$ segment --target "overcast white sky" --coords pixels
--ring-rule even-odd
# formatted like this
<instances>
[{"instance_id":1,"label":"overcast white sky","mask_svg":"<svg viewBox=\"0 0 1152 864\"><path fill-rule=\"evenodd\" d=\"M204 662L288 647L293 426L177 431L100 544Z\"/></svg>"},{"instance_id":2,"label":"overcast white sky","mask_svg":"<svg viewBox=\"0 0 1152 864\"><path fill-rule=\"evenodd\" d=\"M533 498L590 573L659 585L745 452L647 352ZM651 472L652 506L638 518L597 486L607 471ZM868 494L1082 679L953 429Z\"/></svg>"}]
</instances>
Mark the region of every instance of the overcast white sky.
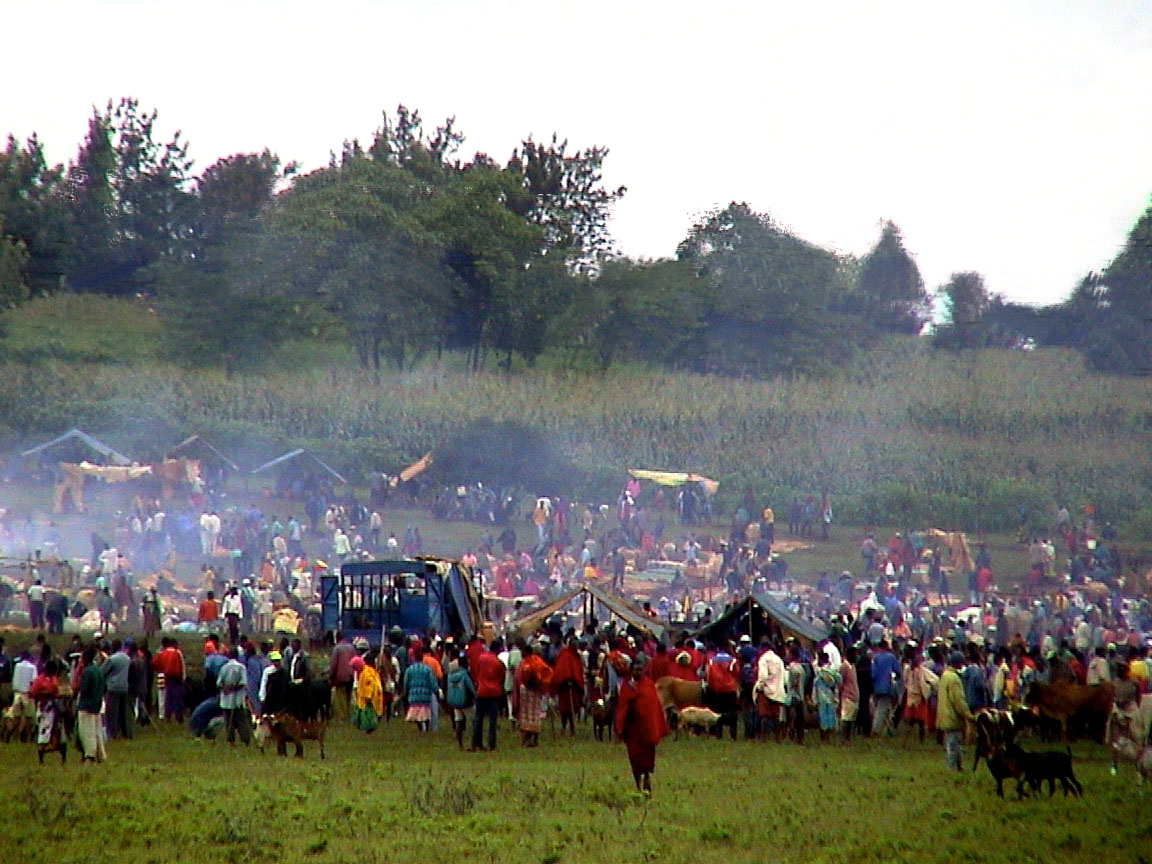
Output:
<instances>
[{"instance_id":1,"label":"overcast white sky","mask_svg":"<svg viewBox=\"0 0 1152 864\"><path fill-rule=\"evenodd\" d=\"M931 290L960 270L982 271L990 289L1024 302L1051 303L1064 298L1083 274L1106 265L1150 201L1152 179L1152 0L933 2L622 2L618 0L443 0L439 2L346 0L71 0L0 0L0 131L24 138L37 131L54 161L70 161L83 138L92 107L129 94L160 113L160 131L184 130L198 174L223 155L269 149L312 170L347 138L367 139L399 102L419 110L431 128L451 114L467 137L463 155L484 151L500 161L527 135L546 140L555 130L575 147L608 145L605 181L629 186L611 227L621 251L636 258L670 256L697 217L732 200L745 201L812 242L863 255L876 242L881 219L897 222Z\"/></svg>"}]
</instances>

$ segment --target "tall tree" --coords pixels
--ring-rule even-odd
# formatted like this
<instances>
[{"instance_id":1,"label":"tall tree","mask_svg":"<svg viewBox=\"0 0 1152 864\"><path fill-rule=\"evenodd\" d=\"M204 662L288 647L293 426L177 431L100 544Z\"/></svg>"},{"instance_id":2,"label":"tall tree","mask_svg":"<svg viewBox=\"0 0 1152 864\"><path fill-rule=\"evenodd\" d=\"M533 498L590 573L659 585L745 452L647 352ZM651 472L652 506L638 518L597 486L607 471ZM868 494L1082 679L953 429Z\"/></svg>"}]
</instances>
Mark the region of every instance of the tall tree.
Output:
<instances>
[{"instance_id":1,"label":"tall tree","mask_svg":"<svg viewBox=\"0 0 1152 864\"><path fill-rule=\"evenodd\" d=\"M63 196L63 165L48 167L39 138L34 135L22 146L10 135L5 151L0 152L0 222L4 224L3 234L21 250L19 256L20 280L30 294L44 294L59 287L64 273L71 240L67 212ZM8 253L9 266L16 262L16 257Z\"/></svg>"},{"instance_id":2,"label":"tall tree","mask_svg":"<svg viewBox=\"0 0 1152 864\"><path fill-rule=\"evenodd\" d=\"M184 254L195 216L195 201L188 189L192 164L179 131L165 144L155 140L157 112L142 111L137 100L125 97L117 105L110 101L104 112L94 111L87 138L68 174L69 197L77 227L77 252L68 282L78 289L119 294L151 290L154 276L152 264Z\"/></svg>"},{"instance_id":3,"label":"tall tree","mask_svg":"<svg viewBox=\"0 0 1152 864\"><path fill-rule=\"evenodd\" d=\"M942 297L945 307L946 322L937 329L935 342L939 345L956 348L969 348L984 347L988 341L984 326L984 319L994 299L987 289L982 276L975 271L953 273L949 281L937 293Z\"/></svg>"},{"instance_id":4,"label":"tall tree","mask_svg":"<svg viewBox=\"0 0 1152 864\"><path fill-rule=\"evenodd\" d=\"M635 262L621 257L605 261L596 274L591 275L580 293L580 301L572 305L562 326L565 343L576 352L587 355L598 370L605 371L618 360L630 359L655 365L690 366L700 363L700 358L693 347L700 334L705 288L690 262L668 259L649 262Z\"/></svg>"},{"instance_id":5,"label":"tall tree","mask_svg":"<svg viewBox=\"0 0 1152 864\"><path fill-rule=\"evenodd\" d=\"M845 352L852 346L850 319L835 312L834 294L838 264L835 254L802 240L774 223L769 216L755 212L746 204L732 204L696 224L678 250L678 258L691 263L708 286L704 317L702 369L733 374L779 373L820 368L832 360L826 346L835 340Z\"/></svg>"},{"instance_id":6,"label":"tall tree","mask_svg":"<svg viewBox=\"0 0 1152 864\"><path fill-rule=\"evenodd\" d=\"M613 245L608 229L611 208L626 192L624 185L613 190L602 187L602 166L609 152L605 147L593 147L568 154L568 141L562 141L554 134L549 145L538 144L529 137L508 161L507 170L518 178L526 195L509 200L509 206L520 215L544 229L544 253L560 256L573 272L592 270L612 251Z\"/></svg>"},{"instance_id":7,"label":"tall tree","mask_svg":"<svg viewBox=\"0 0 1152 864\"><path fill-rule=\"evenodd\" d=\"M859 291L875 326L890 332L918 334L931 316L931 300L913 256L906 250L900 229L892 221L886 221L882 226L880 238L875 246L861 261L859 275Z\"/></svg>"}]
</instances>

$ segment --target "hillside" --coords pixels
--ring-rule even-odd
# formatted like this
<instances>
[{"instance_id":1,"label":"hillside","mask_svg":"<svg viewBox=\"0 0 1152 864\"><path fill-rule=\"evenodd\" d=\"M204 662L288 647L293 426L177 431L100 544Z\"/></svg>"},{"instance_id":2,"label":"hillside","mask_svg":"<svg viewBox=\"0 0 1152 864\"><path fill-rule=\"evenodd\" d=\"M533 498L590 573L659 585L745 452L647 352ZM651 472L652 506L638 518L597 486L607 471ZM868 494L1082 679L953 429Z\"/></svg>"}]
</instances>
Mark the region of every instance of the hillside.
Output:
<instances>
[{"instance_id":1,"label":"hillside","mask_svg":"<svg viewBox=\"0 0 1152 864\"><path fill-rule=\"evenodd\" d=\"M721 480L725 508L747 489L781 504L794 495L830 493L840 522L896 524L925 519L979 530L1014 526L1021 506L1046 523L1058 500L1073 509L1092 502L1102 517L1148 533L1152 484L1152 381L1090 375L1077 355L1062 350L937 353L918 340L894 342L834 378L749 381L651 371L632 365L602 377L563 370L560 360L527 371L466 373L457 358L447 357L407 373L364 374L342 346L289 345L256 373L228 377L217 371L187 371L154 359L162 340L195 337L162 332L145 303L64 297L38 301L5 314L0 345L0 441L7 450L75 425L103 435L145 458L189 433L204 433L251 465L291 446L309 446L358 478L373 470L394 471L428 451L468 472L517 473L521 486L610 499L627 467L693 470ZM485 478L444 474L433 479L447 483Z\"/></svg>"}]
</instances>

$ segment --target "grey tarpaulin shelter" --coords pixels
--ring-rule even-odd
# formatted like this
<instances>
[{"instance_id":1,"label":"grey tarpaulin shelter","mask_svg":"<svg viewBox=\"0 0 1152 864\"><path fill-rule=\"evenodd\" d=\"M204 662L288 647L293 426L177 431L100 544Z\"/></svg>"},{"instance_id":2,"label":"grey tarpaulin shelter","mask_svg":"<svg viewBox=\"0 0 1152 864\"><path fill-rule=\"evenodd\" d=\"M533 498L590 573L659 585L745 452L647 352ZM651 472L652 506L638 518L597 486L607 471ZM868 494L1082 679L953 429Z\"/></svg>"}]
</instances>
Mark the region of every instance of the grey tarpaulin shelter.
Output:
<instances>
[{"instance_id":1,"label":"grey tarpaulin shelter","mask_svg":"<svg viewBox=\"0 0 1152 864\"><path fill-rule=\"evenodd\" d=\"M133 460L117 451L102 441L78 429L74 428L67 432L47 442L22 452L21 457L27 457L36 456L45 451L70 440L77 440L102 456L114 465L123 466L128 466L132 464Z\"/></svg>"},{"instance_id":2,"label":"grey tarpaulin shelter","mask_svg":"<svg viewBox=\"0 0 1152 864\"><path fill-rule=\"evenodd\" d=\"M197 454L209 453L208 460L222 462L228 466L234 471L240 471L239 467L227 456L217 448L198 435L192 435L169 450L166 458L197 458Z\"/></svg>"},{"instance_id":3,"label":"grey tarpaulin shelter","mask_svg":"<svg viewBox=\"0 0 1152 864\"><path fill-rule=\"evenodd\" d=\"M302 448L298 448L282 455L254 469L251 474L258 474L284 465L298 459L308 459L316 463L340 482L346 485L348 481L334 469L314 454Z\"/></svg>"},{"instance_id":4,"label":"grey tarpaulin shelter","mask_svg":"<svg viewBox=\"0 0 1152 864\"><path fill-rule=\"evenodd\" d=\"M719 618L697 632L699 638L714 640L724 638L735 639L738 635L749 634L756 643L764 635L771 635L774 628L786 637L792 636L810 648L829 636L829 630L826 626L808 621L793 613L781 602L761 593L748 595L733 606Z\"/></svg>"},{"instance_id":5,"label":"grey tarpaulin shelter","mask_svg":"<svg viewBox=\"0 0 1152 864\"><path fill-rule=\"evenodd\" d=\"M515 620L509 622L507 627L523 635L530 633L536 629L552 615L560 611L582 595L605 606L610 612L638 629L648 631L659 641L666 628L657 621L641 614L618 598L593 585L583 585L572 589L561 596Z\"/></svg>"}]
</instances>

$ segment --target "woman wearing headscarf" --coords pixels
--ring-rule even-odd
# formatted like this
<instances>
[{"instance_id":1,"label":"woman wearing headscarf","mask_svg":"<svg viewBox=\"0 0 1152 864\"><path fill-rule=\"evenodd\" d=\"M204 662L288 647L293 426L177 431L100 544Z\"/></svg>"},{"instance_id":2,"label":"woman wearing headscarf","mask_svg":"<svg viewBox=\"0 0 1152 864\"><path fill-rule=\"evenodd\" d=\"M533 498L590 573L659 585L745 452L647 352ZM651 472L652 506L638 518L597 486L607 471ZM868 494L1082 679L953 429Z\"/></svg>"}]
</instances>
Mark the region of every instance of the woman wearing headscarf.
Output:
<instances>
[{"instance_id":1,"label":"woman wearing headscarf","mask_svg":"<svg viewBox=\"0 0 1152 864\"><path fill-rule=\"evenodd\" d=\"M356 656L349 662L355 676L355 691L352 721L354 726L368 733L374 732L378 726L380 717L384 711L382 682L376 670L372 665L366 664L362 657Z\"/></svg>"}]
</instances>

